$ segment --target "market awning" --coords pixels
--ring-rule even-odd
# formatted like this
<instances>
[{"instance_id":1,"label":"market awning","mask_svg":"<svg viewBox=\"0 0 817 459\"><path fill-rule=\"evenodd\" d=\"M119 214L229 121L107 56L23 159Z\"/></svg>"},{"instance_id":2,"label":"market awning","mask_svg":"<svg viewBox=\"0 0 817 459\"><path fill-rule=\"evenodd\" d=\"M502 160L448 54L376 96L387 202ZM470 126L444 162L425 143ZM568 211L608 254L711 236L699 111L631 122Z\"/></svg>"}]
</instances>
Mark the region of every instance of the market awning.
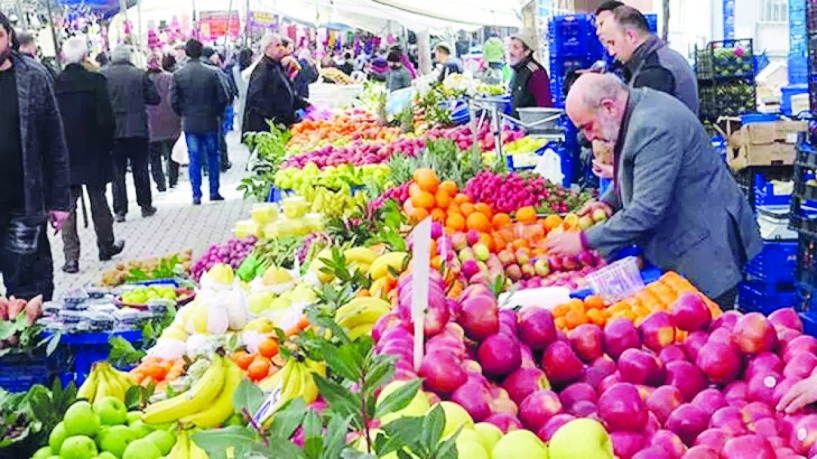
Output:
<instances>
[{"instance_id":1,"label":"market awning","mask_svg":"<svg viewBox=\"0 0 817 459\"><path fill-rule=\"evenodd\" d=\"M107 17L113 16L119 12L121 3L120 0L55 0L53 4L71 9L78 9L91 12L95 14ZM139 0L126 0L127 8L135 7Z\"/></svg>"}]
</instances>

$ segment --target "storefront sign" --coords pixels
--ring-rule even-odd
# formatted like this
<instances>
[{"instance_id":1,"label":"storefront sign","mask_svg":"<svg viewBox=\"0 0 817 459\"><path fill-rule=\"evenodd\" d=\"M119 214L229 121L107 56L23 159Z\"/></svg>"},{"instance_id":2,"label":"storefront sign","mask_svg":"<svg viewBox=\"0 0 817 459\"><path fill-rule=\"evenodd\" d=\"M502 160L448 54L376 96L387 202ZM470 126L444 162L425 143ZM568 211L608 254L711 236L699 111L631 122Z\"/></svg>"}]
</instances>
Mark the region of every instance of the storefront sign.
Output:
<instances>
[{"instance_id":1,"label":"storefront sign","mask_svg":"<svg viewBox=\"0 0 817 459\"><path fill-rule=\"evenodd\" d=\"M225 11L213 11L209 12L199 12L199 29L202 38L206 40L216 39L222 37L227 33L229 19L229 28L230 36L235 37L239 36L241 28L240 23L240 19L236 11L231 12Z\"/></svg>"}]
</instances>

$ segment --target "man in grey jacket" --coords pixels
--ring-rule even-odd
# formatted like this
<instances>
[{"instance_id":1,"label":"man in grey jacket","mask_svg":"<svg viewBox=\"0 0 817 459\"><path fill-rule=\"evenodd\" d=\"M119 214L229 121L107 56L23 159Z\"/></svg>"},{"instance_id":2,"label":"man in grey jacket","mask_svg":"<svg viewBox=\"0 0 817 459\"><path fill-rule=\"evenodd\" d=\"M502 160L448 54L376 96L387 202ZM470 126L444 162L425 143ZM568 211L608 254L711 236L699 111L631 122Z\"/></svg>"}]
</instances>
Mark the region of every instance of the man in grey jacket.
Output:
<instances>
[{"instance_id":1,"label":"man in grey jacket","mask_svg":"<svg viewBox=\"0 0 817 459\"><path fill-rule=\"evenodd\" d=\"M128 202L126 180L128 160L132 169L138 204L141 208L143 217L150 217L156 213L156 208L152 206L152 197L148 167L149 149L149 135L147 107L161 104L161 99L153 82L145 71L139 69L131 63L131 48L127 46L118 46L112 53L111 64L100 72L106 77L116 124L115 136L116 140L113 150L114 178L112 190L114 211L117 222L124 222L128 211Z\"/></svg>"},{"instance_id":2,"label":"man in grey jacket","mask_svg":"<svg viewBox=\"0 0 817 459\"><path fill-rule=\"evenodd\" d=\"M548 250L561 255L575 255L584 248L593 248L606 255L637 243L647 259L663 270L680 272L724 309L732 309L744 265L760 251L762 243L754 215L746 200L720 159L712 150L709 138L693 113L674 97L648 88L630 89L614 75L586 74L577 80L566 99L567 114L591 142L597 140L613 144L614 183L600 201L588 207L586 211L602 206L616 212L609 220L586 231L556 235L548 239Z\"/></svg>"}]
</instances>

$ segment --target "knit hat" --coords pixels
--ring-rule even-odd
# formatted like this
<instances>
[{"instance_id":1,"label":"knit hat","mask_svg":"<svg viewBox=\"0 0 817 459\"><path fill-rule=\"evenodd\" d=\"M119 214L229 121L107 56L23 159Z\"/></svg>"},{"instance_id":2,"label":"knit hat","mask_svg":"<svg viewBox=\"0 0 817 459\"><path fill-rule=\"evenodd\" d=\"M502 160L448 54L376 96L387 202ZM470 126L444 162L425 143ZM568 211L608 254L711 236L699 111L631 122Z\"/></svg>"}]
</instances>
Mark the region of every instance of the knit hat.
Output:
<instances>
[{"instance_id":1,"label":"knit hat","mask_svg":"<svg viewBox=\"0 0 817 459\"><path fill-rule=\"evenodd\" d=\"M510 35L510 38L520 40L528 49L535 50L537 46L537 42L535 34L529 31L524 30Z\"/></svg>"},{"instance_id":2,"label":"knit hat","mask_svg":"<svg viewBox=\"0 0 817 459\"><path fill-rule=\"evenodd\" d=\"M483 55L483 60L487 63L500 63L503 61L505 54L505 48L503 43L498 37L491 37L483 45L482 53Z\"/></svg>"},{"instance_id":3,"label":"knit hat","mask_svg":"<svg viewBox=\"0 0 817 459\"><path fill-rule=\"evenodd\" d=\"M448 54L453 54L452 51L454 48L449 43L445 42L441 42L436 45L435 49L439 49L441 48L445 50Z\"/></svg>"}]
</instances>

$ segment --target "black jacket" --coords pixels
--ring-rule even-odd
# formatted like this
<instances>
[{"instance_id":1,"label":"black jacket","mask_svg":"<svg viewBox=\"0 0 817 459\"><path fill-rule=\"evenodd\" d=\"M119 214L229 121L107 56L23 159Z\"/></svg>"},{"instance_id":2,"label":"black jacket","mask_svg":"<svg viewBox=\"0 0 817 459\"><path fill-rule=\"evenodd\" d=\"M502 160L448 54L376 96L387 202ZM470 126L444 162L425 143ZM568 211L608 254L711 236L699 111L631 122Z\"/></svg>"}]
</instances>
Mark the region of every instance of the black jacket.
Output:
<instances>
[{"instance_id":1,"label":"black jacket","mask_svg":"<svg viewBox=\"0 0 817 459\"><path fill-rule=\"evenodd\" d=\"M154 84L146 72L125 61L114 61L108 66L100 71L107 80L111 103L116 123L115 137L119 139L130 138L149 138L148 118L146 105L160 105L161 99Z\"/></svg>"},{"instance_id":2,"label":"black jacket","mask_svg":"<svg viewBox=\"0 0 817 459\"><path fill-rule=\"evenodd\" d=\"M304 59L299 59L298 61L301 67L299 72L293 83L295 94L301 98L308 99L310 94L309 89L309 85L316 82L319 76L317 69L311 61Z\"/></svg>"},{"instance_id":3,"label":"black jacket","mask_svg":"<svg viewBox=\"0 0 817 459\"><path fill-rule=\"evenodd\" d=\"M111 149L114 141L115 125L106 79L100 74L87 71L80 64L69 64L56 79L55 90L61 113L69 155L72 186L89 185L103 185L110 182L112 173Z\"/></svg>"},{"instance_id":4,"label":"black jacket","mask_svg":"<svg viewBox=\"0 0 817 459\"><path fill-rule=\"evenodd\" d=\"M243 133L269 131L266 120L270 120L277 124L289 126L296 122L296 110L309 106L305 100L296 95L287 75L280 62L274 61L265 55L252 73L249 84L245 112L245 120L243 126Z\"/></svg>"},{"instance_id":5,"label":"black jacket","mask_svg":"<svg viewBox=\"0 0 817 459\"><path fill-rule=\"evenodd\" d=\"M185 133L202 134L219 130L219 119L225 109L228 99L227 89L220 71L212 66L203 65L199 59L191 59L183 68L174 73L173 83L171 87L171 104L174 111L182 118L182 129Z\"/></svg>"},{"instance_id":6,"label":"black jacket","mask_svg":"<svg viewBox=\"0 0 817 459\"><path fill-rule=\"evenodd\" d=\"M688 61L682 55L668 47L664 42L657 37L653 36L636 50L632 57L624 66L623 71L625 80L633 87L646 87L670 94L679 99L697 115L699 106L697 82L696 78Z\"/></svg>"},{"instance_id":7,"label":"black jacket","mask_svg":"<svg viewBox=\"0 0 817 459\"><path fill-rule=\"evenodd\" d=\"M552 107L553 103L548 73L541 64L530 55L527 58L513 66L514 74L510 83L511 96L512 116L518 117L518 108L541 107Z\"/></svg>"}]
</instances>

